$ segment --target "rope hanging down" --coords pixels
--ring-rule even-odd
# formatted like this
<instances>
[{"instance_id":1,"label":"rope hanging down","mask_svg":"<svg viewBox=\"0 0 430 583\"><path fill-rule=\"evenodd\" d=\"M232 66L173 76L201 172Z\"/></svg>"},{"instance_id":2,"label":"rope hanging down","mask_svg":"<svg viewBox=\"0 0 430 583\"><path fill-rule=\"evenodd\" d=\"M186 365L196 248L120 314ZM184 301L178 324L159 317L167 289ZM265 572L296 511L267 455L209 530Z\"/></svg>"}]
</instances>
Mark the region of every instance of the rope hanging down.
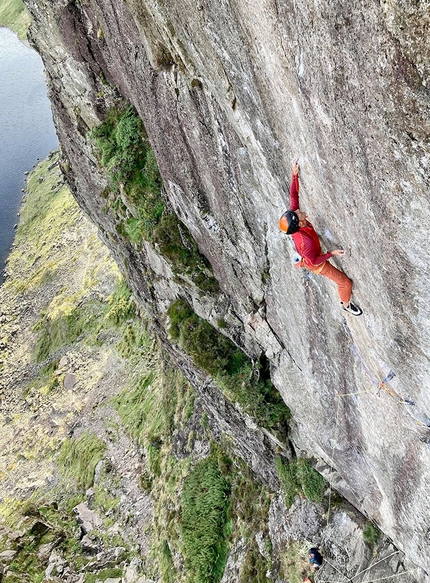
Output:
<instances>
[{"instance_id":1,"label":"rope hanging down","mask_svg":"<svg viewBox=\"0 0 430 583\"><path fill-rule=\"evenodd\" d=\"M376 583L380 581L384 581L395 578L396 577L400 577L400 576L413 573L417 571L417 568L413 569L392 575L375 579L371 579L367 582L365 583ZM318 583L342 583L338 581L328 580L318 579ZM364 583L363 581L360 583Z\"/></svg>"}]
</instances>

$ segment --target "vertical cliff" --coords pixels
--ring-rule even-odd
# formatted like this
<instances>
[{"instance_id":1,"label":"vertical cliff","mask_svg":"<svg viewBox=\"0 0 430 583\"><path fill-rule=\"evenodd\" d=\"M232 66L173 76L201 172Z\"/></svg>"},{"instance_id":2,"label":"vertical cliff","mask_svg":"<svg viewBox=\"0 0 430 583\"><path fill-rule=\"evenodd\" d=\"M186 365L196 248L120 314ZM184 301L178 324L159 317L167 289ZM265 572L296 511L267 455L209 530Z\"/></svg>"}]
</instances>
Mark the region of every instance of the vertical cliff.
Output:
<instances>
[{"instance_id":1,"label":"vertical cliff","mask_svg":"<svg viewBox=\"0 0 430 583\"><path fill-rule=\"evenodd\" d=\"M161 336L168 343L166 310L177 297L187 298L197 313L227 334L253 358L265 353L271 364L272 379L294 416L294 445L321 458L321 469L341 493L380 526L415 562L425 568L430 531L429 515L430 441L428 236L429 204L429 14L427 2L359 2L264 0L254 4L244 0L221 1L78 0L25 0L34 20L30 35L45 64L56 125L63 151L64 169L78 203L97 225L140 303L152 314ZM169 204L193 236L219 282L220 292L203 293L189 275L175 272L155 244L132 242L119 228L119 217L106 202L107 181L89 134L121 97L133 104L142 119L160 169ZM278 230L278 218L287 206L291 158L301 157L301 201L328 250L342 245L348 253L341 261L334 260L354 281L354 294L365 313L358 320L341 312L334 285L319 277L292 268L292 245Z\"/></svg>"}]
</instances>

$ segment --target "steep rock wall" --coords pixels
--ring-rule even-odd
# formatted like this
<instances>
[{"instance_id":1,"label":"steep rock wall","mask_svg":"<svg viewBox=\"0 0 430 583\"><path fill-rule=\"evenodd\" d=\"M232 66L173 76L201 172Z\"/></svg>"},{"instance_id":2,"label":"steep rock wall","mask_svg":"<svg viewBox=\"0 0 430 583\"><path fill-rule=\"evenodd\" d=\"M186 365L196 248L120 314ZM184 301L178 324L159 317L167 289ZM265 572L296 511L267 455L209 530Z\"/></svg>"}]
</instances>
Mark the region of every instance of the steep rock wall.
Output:
<instances>
[{"instance_id":1,"label":"steep rock wall","mask_svg":"<svg viewBox=\"0 0 430 583\"><path fill-rule=\"evenodd\" d=\"M227 0L217 3L197 1L103 0L74 1L25 0L35 20L30 37L45 61L56 124L67 163L64 168L79 204L98 225L140 302L152 313L164 337L166 307L178 296L187 296L198 313L216 325L219 316L228 323L228 334L252 356L264 351L272 363L272 378L296 419L295 445L320 457L330 468L329 477L353 504L373 519L413 560L425 568L425 553L429 540L430 424L428 250L429 78L429 2L355 1L342 5L332 0L308 2ZM100 195L105 184L88 139L88 130L99 122L118 93L133 103L142 118L155 151L170 202L209 259L224 293L203 298L186 278L174 278L168 264L148 244L139 250L119 235ZM291 266L292 246L276 224L287 203L292 156L301 156L302 204L329 250L342 245L349 251L338 265L354 280L354 294L365 313L359 320L341 313L334 285L318 276L307 276ZM396 377L378 387L392 370Z\"/></svg>"}]
</instances>

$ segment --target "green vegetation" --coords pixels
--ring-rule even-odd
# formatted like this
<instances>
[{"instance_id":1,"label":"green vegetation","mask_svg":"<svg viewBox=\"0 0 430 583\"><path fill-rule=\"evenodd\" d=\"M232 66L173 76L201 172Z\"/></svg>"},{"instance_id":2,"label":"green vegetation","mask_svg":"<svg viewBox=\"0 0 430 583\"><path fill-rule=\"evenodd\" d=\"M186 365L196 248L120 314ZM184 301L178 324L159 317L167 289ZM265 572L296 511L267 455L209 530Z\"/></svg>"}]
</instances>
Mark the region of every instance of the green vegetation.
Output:
<instances>
[{"instance_id":1,"label":"green vegetation","mask_svg":"<svg viewBox=\"0 0 430 583\"><path fill-rule=\"evenodd\" d=\"M73 565L77 559L77 555L81 550L75 537L76 521L67 508L61 503L34 497L22 504L15 510L16 514L15 519L20 525L20 535L18 543L15 548L16 554L8 569L8 574L3 580L8 583L40 583L45 580L44 576L47 564L46 549L44 554L42 548L56 548ZM89 560L81 559L80 566Z\"/></svg>"},{"instance_id":2,"label":"green vegetation","mask_svg":"<svg viewBox=\"0 0 430 583\"><path fill-rule=\"evenodd\" d=\"M162 195L162 183L155 157L148 141L142 121L133 107L122 106L108 111L104 122L91 130L91 137L95 140L101 165L109 175L110 187L102 194L107 200L108 208L116 214L118 222L117 231L137 246L141 245L143 239L152 242L169 261L176 276L188 275L201 290L217 292L219 288L218 283L213 277L210 265L206 258L200 254L196 244L189 231L176 215L168 210Z\"/></svg>"},{"instance_id":3,"label":"green vegetation","mask_svg":"<svg viewBox=\"0 0 430 583\"><path fill-rule=\"evenodd\" d=\"M38 165L29 177L27 188L27 196L31 204L24 204L22 208L15 243L21 247L21 253L12 252L8 260L10 272L16 275L4 284L7 289L11 289L18 294L32 292L55 279L56 275L67 268L70 264L79 258L69 254L58 251L59 243L66 232L79 229L81 215L78 207L67 187L63 183L58 164L58 152L47 160ZM97 265L94 269L99 269L105 266Z\"/></svg>"},{"instance_id":4,"label":"green vegetation","mask_svg":"<svg viewBox=\"0 0 430 583\"><path fill-rule=\"evenodd\" d=\"M72 294L63 289L41 313L39 320L32 330L38 334L33 355L36 362L48 361L60 350L82 340L91 345L98 344L98 334L104 329L122 329L124 342L120 342L119 350L126 356L131 336L137 332L129 324L135 316L135 305L130 291L127 287L123 278L118 276L118 283L113 292L107 299L92 293L93 277L97 277L97 273L90 274L80 290ZM49 236L53 231L58 234L56 226L59 222L76 220L76 207L71 204L73 200L64 187L56 190L51 183L51 179L46 179L39 185L45 197L45 216L40 211L44 196L34 197L31 209L24 208L17 239L21 240L30 236L34 232L44 231L48 247L54 240ZM20 283L18 291L22 293L40 286L47 282L46 273L50 272L53 276L62 265L48 261L29 279ZM33 250L25 259L30 265L40 260L40 252ZM53 373L52 363L43 368L42 372ZM32 175L28 189L34 188L34 180ZM106 266L100 265L94 268L102 270ZM16 285L16 281L4 285ZM50 381L55 382L56 374ZM60 217L54 218L57 211ZM36 176L45 176L42 172ZM12 265L15 259L11 256ZM50 227L45 231L47 223Z\"/></svg>"},{"instance_id":5,"label":"green vegetation","mask_svg":"<svg viewBox=\"0 0 430 583\"><path fill-rule=\"evenodd\" d=\"M103 459L106 449L106 445L94 435L85 431L78 439L67 439L63 442L57 462L62 475L67 479L71 478L75 481L79 488L85 491L93 484L95 468L100 460Z\"/></svg>"},{"instance_id":6,"label":"green vegetation","mask_svg":"<svg viewBox=\"0 0 430 583\"><path fill-rule=\"evenodd\" d=\"M113 341L126 353L129 338L135 339L132 349L137 351L136 359L141 357L145 347L135 348L143 335L142 327L135 315L135 304L112 259L98 240L94 229L84 219L60 175L57 153L39 165L29 177L28 187L13 250L9 260L11 275L1 289L11 307L28 301L37 309L44 309L32 336L36 347L30 361L32 375L20 395L30 403L30 410L19 419L19 414L11 421L11 425L24 427L24 436L8 454L1 477L16 473L18 482L23 479L23 470L18 467L29 462L41 478L34 480L39 484L53 471L52 464L57 461L60 478L54 487L47 485L34 493L31 499L23 504L17 499L4 500L0 505L0 521L21 533L16 540L0 536L0 549L13 549L16 554L4 579L8 583L42 583L51 551L44 545L52 545L75 572L95 571L91 564L92 558L84 552L76 536L77 522L73 508L85 500L85 489L94 483L95 466L103 459L91 503L104 522L98 531L94 530L91 535L100 548L108 549L115 545L126 548L126 552L100 573L85 573L86 582L123 575L122 561L135 553L119 534L107 532L113 524L123 524L118 491L118 478L106 458L106 445L85 428L78 438L64 439L78 413L86 402L97 379L97 360L112 357ZM67 351L69 364L76 354L80 354L79 371L85 379L85 394L77 388L67 395L63 385L65 369L58 370L60 358ZM57 415L51 426L50 402ZM128 369L124 375L124 383L132 373ZM38 411L35 421L31 418L34 410ZM34 366L36 360L43 362L41 366ZM108 339L109 347L100 346ZM57 394L47 396L54 389ZM63 244L64 239L72 244Z\"/></svg>"},{"instance_id":7,"label":"green vegetation","mask_svg":"<svg viewBox=\"0 0 430 583\"><path fill-rule=\"evenodd\" d=\"M149 461L156 464L157 453L164 443L168 444L175 429L184 425L193 411L194 391L185 380L180 372L173 369L166 363L157 363L153 362L154 367L136 378L132 387L128 388L114 399L114 404L125 426L136 441L146 448ZM152 342L152 350L154 355L156 347Z\"/></svg>"},{"instance_id":8,"label":"green vegetation","mask_svg":"<svg viewBox=\"0 0 430 583\"><path fill-rule=\"evenodd\" d=\"M64 346L68 346L77 341L81 335L85 332L88 340L90 331L95 329L100 322L100 318L104 313L104 304L99 301L89 301L87 303L75 306L69 306L70 312L60 313L55 317L50 317L49 313L42 313L39 321L33 330L39 332L35 353L36 362L40 362L45 360L49 356Z\"/></svg>"},{"instance_id":9,"label":"green vegetation","mask_svg":"<svg viewBox=\"0 0 430 583\"><path fill-rule=\"evenodd\" d=\"M363 530L363 537L364 541L371 545L373 545L377 543L380 534L379 530L372 522L368 521L364 527Z\"/></svg>"},{"instance_id":10,"label":"green vegetation","mask_svg":"<svg viewBox=\"0 0 430 583\"><path fill-rule=\"evenodd\" d=\"M223 439L220 445L212 442L211 447L212 455L217 457L218 466L224 477L230 485L230 494L228 510L228 517L232 531L229 539L233 544L240 539L247 542L248 546L242 567L239 574L238 583L247 583L252 580L261 583L268 583L266 572L272 568L271 560L261 556L255 537L256 533L263 533L264 543L269 557L271 553L271 544L268 535L268 522L271 494L267 487L255 480L251 470L244 462L230 453L231 445Z\"/></svg>"},{"instance_id":11,"label":"green vegetation","mask_svg":"<svg viewBox=\"0 0 430 583\"><path fill-rule=\"evenodd\" d=\"M215 583L219 581L223 574L228 554L228 546L226 541L227 511L229 486L220 473L216 463L210 458L199 461L186 478L182 495L182 512L181 523L184 558L188 573L188 583Z\"/></svg>"},{"instance_id":12,"label":"green vegetation","mask_svg":"<svg viewBox=\"0 0 430 583\"><path fill-rule=\"evenodd\" d=\"M237 583L247 583L252 581L252 583L269 583L274 580L267 578L266 574L268 570L268 562L261 554L254 536L250 542L241 570L240 577Z\"/></svg>"},{"instance_id":13,"label":"green vegetation","mask_svg":"<svg viewBox=\"0 0 430 583\"><path fill-rule=\"evenodd\" d=\"M119 326L127 323L128 321L136 316L135 304L131 292L123 278L121 278L117 286L113 292L108 298L108 302L109 308L106 314L106 320L114 325Z\"/></svg>"},{"instance_id":14,"label":"green vegetation","mask_svg":"<svg viewBox=\"0 0 430 583\"><path fill-rule=\"evenodd\" d=\"M190 459L179 459L173 455L173 433L184 431L193 411L194 405L194 391L181 373L170 365L166 355L160 352L160 347L146 332L136 331L131 337L129 361L140 363L140 373L134 379L133 383L114 399L113 403L121 418L123 426L144 451L147 462L142 472L140 483L143 489L151 492L154 502L154 514L151 540L154 565L154 576L161 574L163 583L173 583L178 580L178 575L173 559L173 552L180 553L181 532L179 525L179 514L180 506L179 493L183 482L189 471Z\"/></svg>"},{"instance_id":15,"label":"green vegetation","mask_svg":"<svg viewBox=\"0 0 430 583\"><path fill-rule=\"evenodd\" d=\"M281 437L285 438L287 429L287 422L290 417L290 412L270 380L266 364L262 361L254 366L250 360L232 341L217 331L203 319L196 315L185 300L179 300L172 304L169 310L170 324L170 334L173 340L177 341L192 358L197 366L212 375L228 399L234 402L238 402L245 412L254 417L258 423L270 430L274 431Z\"/></svg>"},{"instance_id":16,"label":"green vegetation","mask_svg":"<svg viewBox=\"0 0 430 583\"><path fill-rule=\"evenodd\" d=\"M28 28L30 24L30 16L22 0L1 0L0 7L0 25L9 28L18 34L19 38L22 40L26 39Z\"/></svg>"},{"instance_id":17,"label":"green vegetation","mask_svg":"<svg viewBox=\"0 0 430 583\"><path fill-rule=\"evenodd\" d=\"M286 506L290 507L298 495L303 495L308 499L314 502L322 502L327 485L325 480L312 466L310 460L302 458L298 458L290 463L282 457L275 458L275 466L280 480Z\"/></svg>"},{"instance_id":18,"label":"green vegetation","mask_svg":"<svg viewBox=\"0 0 430 583\"><path fill-rule=\"evenodd\" d=\"M281 556L281 570L284 574L284 578L291 583L302 583L307 576L311 576L312 570L309 565L308 556L308 550L309 546L306 542L290 541L286 550Z\"/></svg>"},{"instance_id":19,"label":"green vegetation","mask_svg":"<svg viewBox=\"0 0 430 583\"><path fill-rule=\"evenodd\" d=\"M56 389L55 399L59 404L63 385L58 365L63 353L73 362L75 352L87 355L98 350L103 341L108 339L110 349L102 357L109 358L116 351L124 357L124 389L104 405L94 400L90 389L87 396L72 390L70 397L86 407L80 435L64 440L80 409L57 408L69 418L51 442L50 462L56 459L61 478L57 487L37 494L22 508L21 517L14 521L23 533L6 583L42 583L48 559L41 551L44 544L53 544L75 572L83 574L87 583L124 576L122 561L135 553L127 528L120 534L127 518L120 502L124 483L109 460L105 444L88 428L88 407L106 406L109 412L105 425L112 443L119 442L124 429L139 447L142 465L140 485L153 499L153 520L147 531L151 555L145 564L146 576L164 583L216 582L221 580L229 549L238 544L244 549L245 559L237 578L238 583L268 583L267 571L277 572L268 531L269 506L273 494L255 479L250 468L232 453L233 447L225 436L219 444L211 440L212 415L204 411L191 386L173 366L145 322L137 316L134 300L124 281L114 272L115 289L108 298L101 290L112 289L103 278L103 286L97 283L105 271L106 264L79 272L79 284L71 289L63 279L56 298L47 300L36 328L37 340L34 358L41 362L39 380L29 384L29 403L40 404L32 395ZM264 360L255 364L229 340L195 315L188 304L180 300L170 308L171 336L187 349L199 367L213 375L229 399L238 403L260 423L284 436L289 412L270 383L268 367ZM34 206L23 209L18 238L31 240L28 250L12 260L23 264L27 274L19 281L18 293L42 291L49 280L56 281L61 262L50 258L49 249L56 248L55 237L61 237L70 220L80 226L81 222L58 179L38 171L29 184L43 188L43 195L34 195ZM85 499L85 491L91 485L90 507L103 519L103 525L92 531L91 537L100 548L125 547L126 551L118 560L98 571L76 537L77 521L72 509ZM296 460L290 469L296 492L317 500L319 476L305 460ZM296 581L302 555L285 565L288 580ZM5 500L1 509L2 517L20 506L16 500ZM42 246L37 248L34 233L44 232ZM94 469L101 460L97 473L98 481L94 484ZM110 172L115 172L120 162L114 162ZM210 443L210 451L202 458L202 453ZM221 319L218 326L226 328L226 323ZM64 439L58 455L58 443ZM14 289L15 281L6 282ZM152 236L164 217L164 212Z\"/></svg>"}]
</instances>

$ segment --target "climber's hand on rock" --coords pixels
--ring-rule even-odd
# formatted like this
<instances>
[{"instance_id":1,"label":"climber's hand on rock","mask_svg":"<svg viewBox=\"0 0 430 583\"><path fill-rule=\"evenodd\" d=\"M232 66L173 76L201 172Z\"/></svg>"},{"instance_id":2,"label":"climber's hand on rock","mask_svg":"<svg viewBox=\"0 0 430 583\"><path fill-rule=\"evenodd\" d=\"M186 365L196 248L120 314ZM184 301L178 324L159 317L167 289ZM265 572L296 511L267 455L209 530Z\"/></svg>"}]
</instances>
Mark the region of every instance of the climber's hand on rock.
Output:
<instances>
[{"instance_id":1,"label":"climber's hand on rock","mask_svg":"<svg viewBox=\"0 0 430 583\"><path fill-rule=\"evenodd\" d=\"M294 158L292 162L292 173L295 175L297 175L299 172L298 158Z\"/></svg>"},{"instance_id":2,"label":"climber's hand on rock","mask_svg":"<svg viewBox=\"0 0 430 583\"><path fill-rule=\"evenodd\" d=\"M345 255L345 250L341 249L337 249L332 251L331 252L332 255L343 256Z\"/></svg>"}]
</instances>

